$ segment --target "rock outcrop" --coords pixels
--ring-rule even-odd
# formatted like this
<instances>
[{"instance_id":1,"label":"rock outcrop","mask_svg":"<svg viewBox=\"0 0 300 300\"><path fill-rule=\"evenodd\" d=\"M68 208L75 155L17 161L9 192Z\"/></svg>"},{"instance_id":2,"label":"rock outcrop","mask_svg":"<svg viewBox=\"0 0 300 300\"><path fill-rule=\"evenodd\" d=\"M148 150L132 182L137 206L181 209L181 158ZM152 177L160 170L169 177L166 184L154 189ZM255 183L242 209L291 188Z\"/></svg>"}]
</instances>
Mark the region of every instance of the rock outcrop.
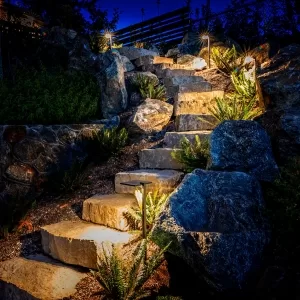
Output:
<instances>
[{"instance_id":1,"label":"rock outcrop","mask_svg":"<svg viewBox=\"0 0 300 300\"><path fill-rule=\"evenodd\" d=\"M263 215L264 206L260 184L253 177L241 172L228 172L206 171L197 169L192 173L188 174L170 197L163 211L154 225L152 235L153 239L161 248L172 242L168 251L184 260L199 276L203 277L214 287L220 289L227 289L240 288L245 284L249 275L258 265L264 247L268 242L268 228Z\"/></svg>"},{"instance_id":2,"label":"rock outcrop","mask_svg":"<svg viewBox=\"0 0 300 300\"><path fill-rule=\"evenodd\" d=\"M211 169L226 171L241 171L253 176L259 180L270 182L275 179L279 172L278 168L273 156L270 139L265 130L257 123L253 121L244 121L226 121L222 123L215 129L211 135Z\"/></svg>"},{"instance_id":3,"label":"rock outcrop","mask_svg":"<svg viewBox=\"0 0 300 300\"><path fill-rule=\"evenodd\" d=\"M123 62L120 54L116 52L109 51L105 53L98 55L95 65L96 69L98 82L101 90L101 100L100 104L102 113L105 118L109 118L115 116L124 111L127 107L128 96L125 85L124 72Z\"/></svg>"},{"instance_id":4,"label":"rock outcrop","mask_svg":"<svg viewBox=\"0 0 300 300\"><path fill-rule=\"evenodd\" d=\"M117 49L120 54L127 57L127 58L131 61L135 60L143 56L159 56L159 53L154 51L141 48L129 47L123 47L118 49Z\"/></svg>"}]
</instances>

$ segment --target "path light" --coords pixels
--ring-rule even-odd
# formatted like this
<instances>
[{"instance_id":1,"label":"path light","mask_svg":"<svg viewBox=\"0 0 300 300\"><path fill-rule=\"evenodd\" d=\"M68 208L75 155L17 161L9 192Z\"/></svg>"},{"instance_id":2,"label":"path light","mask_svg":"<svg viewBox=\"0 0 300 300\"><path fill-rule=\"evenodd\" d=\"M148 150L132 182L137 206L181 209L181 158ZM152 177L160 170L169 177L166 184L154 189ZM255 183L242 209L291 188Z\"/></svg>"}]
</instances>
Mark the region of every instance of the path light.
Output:
<instances>
[{"instance_id":1,"label":"path light","mask_svg":"<svg viewBox=\"0 0 300 300\"><path fill-rule=\"evenodd\" d=\"M207 40L208 42L208 67L210 70L210 39L209 35L202 35L201 38L203 40Z\"/></svg>"},{"instance_id":2,"label":"path light","mask_svg":"<svg viewBox=\"0 0 300 300\"><path fill-rule=\"evenodd\" d=\"M146 190L146 185L153 183L149 181L144 181L132 180L134 181L122 182L119 184L129 186L136 187L141 186L142 188L142 192L143 196L142 201L142 233L143 239L146 239L147 235L147 231L146 216L146 199L147 195Z\"/></svg>"},{"instance_id":3,"label":"path light","mask_svg":"<svg viewBox=\"0 0 300 300\"><path fill-rule=\"evenodd\" d=\"M106 38L109 40L109 45L111 51L112 48L112 33L108 32L106 32L104 36Z\"/></svg>"}]
</instances>

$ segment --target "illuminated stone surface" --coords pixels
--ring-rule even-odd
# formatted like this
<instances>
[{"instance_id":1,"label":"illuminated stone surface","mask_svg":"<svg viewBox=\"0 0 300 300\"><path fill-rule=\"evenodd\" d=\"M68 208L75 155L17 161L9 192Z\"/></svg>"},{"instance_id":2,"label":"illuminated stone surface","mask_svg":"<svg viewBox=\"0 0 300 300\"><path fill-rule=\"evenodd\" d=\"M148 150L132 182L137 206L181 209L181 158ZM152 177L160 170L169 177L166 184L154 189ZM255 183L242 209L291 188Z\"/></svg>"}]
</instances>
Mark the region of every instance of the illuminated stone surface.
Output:
<instances>
[{"instance_id":1,"label":"illuminated stone surface","mask_svg":"<svg viewBox=\"0 0 300 300\"><path fill-rule=\"evenodd\" d=\"M208 130L213 130L216 126L217 124L217 120L211 115L206 115L202 114L198 115L187 114L185 115L178 115L175 122L176 126L176 130L179 132L191 131Z\"/></svg>"},{"instance_id":2,"label":"illuminated stone surface","mask_svg":"<svg viewBox=\"0 0 300 300\"><path fill-rule=\"evenodd\" d=\"M7 300L34 300L38 299L47 300L57 300L72 296L76 291L76 286L87 274L76 270L76 269L63 265L54 260L42 255L37 255L26 258L18 257L0 263L0 299Z\"/></svg>"},{"instance_id":3,"label":"illuminated stone surface","mask_svg":"<svg viewBox=\"0 0 300 300\"><path fill-rule=\"evenodd\" d=\"M86 221L91 222L98 224L107 226L118 230L125 231L129 229L128 223L126 217L123 215L133 206L137 205L137 201L135 196L127 194L113 194L109 195L96 195L84 201L83 206L82 219Z\"/></svg>"},{"instance_id":4,"label":"illuminated stone surface","mask_svg":"<svg viewBox=\"0 0 300 300\"><path fill-rule=\"evenodd\" d=\"M190 141L193 143L195 141L195 137L197 134L200 138L200 140L208 139L211 133L211 131L189 131L185 132L168 132L165 134L164 141L164 147L168 148L172 148L177 147L175 148L180 148L180 141L181 141L183 137L185 137Z\"/></svg>"},{"instance_id":5,"label":"illuminated stone surface","mask_svg":"<svg viewBox=\"0 0 300 300\"><path fill-rule=\"evenodd\" d=\"M134 180L151 181L152 184L147 185L147 191L153 191L158 190L162 193L169 193L173 191L180 182L183 176L183 173L178 171L172 170L160 170L152 169L154 170L144 169L139 170L124 172L117 173L115 177L115 189L117 193L128 193L133 194L136 188L128 186L121 185L121 182L126 182Z\"/></svg>"},{"instance_id":6,"label":"illuminated stone surface","mask_svg":"<svg viewBox=\"0 0 300 300\"><path fill-rule=\"evenodd\" d=\"M82 221L64 221L62 222L46 226L41 228L42 242L43 249L45 253L65 263L95 269L97 268L98 255L102 252L102 247L111 243L121 245L127 244L132 239L133 235L126 232L122 232L102 226L84 222Z\"/></svg>"}]
</instances>

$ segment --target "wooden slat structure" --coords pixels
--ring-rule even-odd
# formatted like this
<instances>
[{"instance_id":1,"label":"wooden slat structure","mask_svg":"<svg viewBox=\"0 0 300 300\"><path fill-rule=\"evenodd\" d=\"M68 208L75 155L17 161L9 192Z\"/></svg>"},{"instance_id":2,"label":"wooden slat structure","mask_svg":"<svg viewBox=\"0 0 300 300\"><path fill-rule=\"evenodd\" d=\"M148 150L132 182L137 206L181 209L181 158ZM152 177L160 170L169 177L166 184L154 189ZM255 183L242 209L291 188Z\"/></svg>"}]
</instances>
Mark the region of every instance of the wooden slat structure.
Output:
<instances>
[{"instance_id":1,"label":"wooden slat structure","mask_svg":"<svg viewBox=\"0 0 300 300\"><path fill-rule=\"evenodd\" d=\"M188 30L191 24L190 17L190 7L183 7L173 11L127 27L119 30L114 33L119 43L123 43L123 46L128 46L133 44L136 42L149 42L153 43L166 42L180 42L185 34Z\"/></svg>"}]
</instances>

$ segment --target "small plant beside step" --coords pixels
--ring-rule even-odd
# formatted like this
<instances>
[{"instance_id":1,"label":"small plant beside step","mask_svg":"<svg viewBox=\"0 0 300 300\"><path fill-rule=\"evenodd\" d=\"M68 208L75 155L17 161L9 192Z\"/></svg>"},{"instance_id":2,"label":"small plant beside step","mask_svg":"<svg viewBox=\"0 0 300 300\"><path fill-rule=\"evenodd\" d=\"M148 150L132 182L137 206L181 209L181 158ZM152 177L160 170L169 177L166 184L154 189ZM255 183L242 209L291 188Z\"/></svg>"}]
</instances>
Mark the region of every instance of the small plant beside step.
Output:
<instances>
[{"instance_id":1,"label":"small plant beside step","mask_svg":"<svg viewBox=\"0 0 300 300\"><path fill-rule=\"evenodd\" d=\"M181 143L180 141L181 146L181 150L173 151L171 154L174 159L181 163L185 165L185 171L190 172L197 168L205 169L207 165L209 157L209 140L207 139L201 142L200 137L196 134L194 143L190 142L186 137L182 138Z\"/></svg>"}]
</instances>

